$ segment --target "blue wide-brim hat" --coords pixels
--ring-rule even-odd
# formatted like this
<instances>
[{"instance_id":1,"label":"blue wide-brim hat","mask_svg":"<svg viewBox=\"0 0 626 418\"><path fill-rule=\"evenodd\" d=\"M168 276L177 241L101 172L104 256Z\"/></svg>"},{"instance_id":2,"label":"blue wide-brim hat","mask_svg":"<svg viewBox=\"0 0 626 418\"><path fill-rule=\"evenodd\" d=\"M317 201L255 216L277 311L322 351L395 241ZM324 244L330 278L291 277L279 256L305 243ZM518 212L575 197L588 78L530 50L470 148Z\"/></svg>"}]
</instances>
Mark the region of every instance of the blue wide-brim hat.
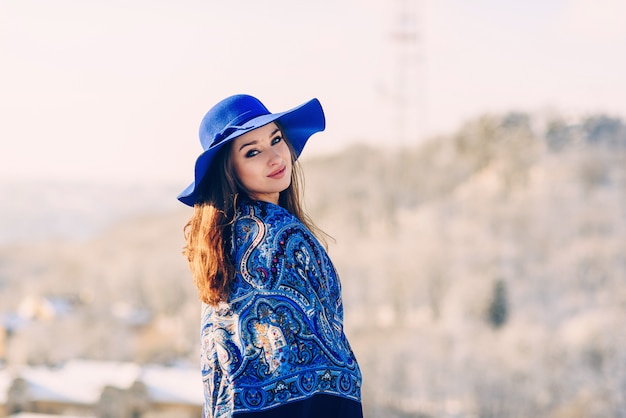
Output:
<instances>
[{"instance_id":1,"label":"blue wide-brim hat","mask_svg":"<svg viewBox=\"0 0 626 418\"><path fill-rule=\"evenodd\" d=\"M231 96L219 102L207 112L201 123L199 133L201 145L204 151L196 160L194 174L194 180L183 192L178 195L178 200L191 207L196 203L198 196L198 185L203 181L210 181L205 177L217 153L222 147L243 134L272 122L279 122L284 134L294 149L297 158L303 149L310 136L325 129L325 116L320 103L317 99L313 99L288 111L277 113L271 113L259 100L252 96L239 94Z\"/></svg>"}]
</instances>

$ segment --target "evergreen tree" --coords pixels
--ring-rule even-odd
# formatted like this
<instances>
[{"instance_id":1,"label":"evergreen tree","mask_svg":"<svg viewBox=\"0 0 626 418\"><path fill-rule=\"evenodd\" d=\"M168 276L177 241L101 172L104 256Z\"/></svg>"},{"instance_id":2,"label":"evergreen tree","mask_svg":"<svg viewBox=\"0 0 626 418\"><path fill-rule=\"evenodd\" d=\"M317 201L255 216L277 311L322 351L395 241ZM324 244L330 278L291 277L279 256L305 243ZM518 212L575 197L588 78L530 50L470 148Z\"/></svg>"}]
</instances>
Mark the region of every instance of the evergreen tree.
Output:
<instances>
[{"instance_id":1,"label":"evergreen tree","mask_svg":"<svg viewBox=\"0 0 626 418\"><path fill-rule=\"evenodd\" d=\"M508 305L506 285L503 280L499 279L494 283L492 295L487 314L489 322L493 328L498 329L505 325L508 318Z\"/></svg>"}]
</instances>

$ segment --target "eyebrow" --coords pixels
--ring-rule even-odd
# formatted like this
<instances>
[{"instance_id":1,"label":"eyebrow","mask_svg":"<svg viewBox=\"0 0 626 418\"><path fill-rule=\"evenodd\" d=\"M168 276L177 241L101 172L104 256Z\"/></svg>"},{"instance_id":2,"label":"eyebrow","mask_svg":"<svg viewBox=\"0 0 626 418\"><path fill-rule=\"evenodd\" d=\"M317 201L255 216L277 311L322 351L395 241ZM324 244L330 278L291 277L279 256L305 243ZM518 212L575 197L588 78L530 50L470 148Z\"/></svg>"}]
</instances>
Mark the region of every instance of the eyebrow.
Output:
<instances>
[{"instance_id":1,"label":"eyebrow","mask_svg":"<svg viewBox=\"0 0 626 418\"><path fill-rule=\"evenodd\" d=\"M258 143L258 140L252 140L252 141L242 144L238 151L240 151L247 146L250 146L255 144ZM277 132L280 132L280 130L281 129L277 128L269 135L269 137L273 137Z\"/></svg>"}]
</instances>

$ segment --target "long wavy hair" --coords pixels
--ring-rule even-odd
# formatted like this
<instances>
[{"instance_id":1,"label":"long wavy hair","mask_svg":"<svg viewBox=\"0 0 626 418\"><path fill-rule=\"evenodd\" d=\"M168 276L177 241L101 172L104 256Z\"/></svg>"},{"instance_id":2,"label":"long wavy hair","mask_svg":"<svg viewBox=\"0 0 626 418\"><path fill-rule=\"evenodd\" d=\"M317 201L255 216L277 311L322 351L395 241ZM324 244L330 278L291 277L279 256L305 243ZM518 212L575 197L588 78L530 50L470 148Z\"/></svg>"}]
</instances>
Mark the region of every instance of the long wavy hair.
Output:
<instances>
[{"instance_id":1,"label":"long wavy hair","mask_svg":"<svg viewBox=\"0 0 626 418\"><path fill-rule=\"evenodd\" d=\"M198 289L200 301L215 306L220 302L227 300L232 288L235 270L230 253L231 227L234 219L237 201L240 196L251 197L236 174L231 156L232 141L220 149L199 186L199 194L190 219L184 227L184 234L186 242L183 253L187 258L194 282ZM279 205L294 215L315 235L325 243L327 235L316 226L305 212L302 202L302 194L303 178L301 169L296 160L293 147L283 134L291 153L292 169L290 186L279 194Z\"/></svg>"}]
</instances>

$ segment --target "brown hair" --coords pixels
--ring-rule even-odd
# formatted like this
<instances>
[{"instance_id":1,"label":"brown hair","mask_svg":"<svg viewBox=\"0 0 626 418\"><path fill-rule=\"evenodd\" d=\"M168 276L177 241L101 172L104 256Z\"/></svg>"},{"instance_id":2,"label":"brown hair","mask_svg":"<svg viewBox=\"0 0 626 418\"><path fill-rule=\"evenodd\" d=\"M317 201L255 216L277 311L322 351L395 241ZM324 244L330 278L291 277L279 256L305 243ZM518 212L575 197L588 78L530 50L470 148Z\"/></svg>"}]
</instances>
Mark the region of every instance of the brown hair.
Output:
<instances>
[{"instance_id":1,"label":"brown hair","mask_svg":"<svg viewBox=\"0 0 626 418\"><path fill-rule=\"evenodd\" d=\"M233 221L238 197L241 194L247 197L248 193L236 175L230 154L232 142L220 148L203 181L199 185L199 195L194 207L192 216L184 228L186 244L182 252L187 258L194 282L198 289L200 300L215 307L220 301L226 301L232 288L235 270L230 254L231 225ZM280 194L278 204L294 215L313 233L324 240L327 236L324 232L317 228L303 209L301 192L302 174L299 164L295 160L295 152L287 139L292 158L293 167L290 186Z\"/></svg>"}]
</instances>

